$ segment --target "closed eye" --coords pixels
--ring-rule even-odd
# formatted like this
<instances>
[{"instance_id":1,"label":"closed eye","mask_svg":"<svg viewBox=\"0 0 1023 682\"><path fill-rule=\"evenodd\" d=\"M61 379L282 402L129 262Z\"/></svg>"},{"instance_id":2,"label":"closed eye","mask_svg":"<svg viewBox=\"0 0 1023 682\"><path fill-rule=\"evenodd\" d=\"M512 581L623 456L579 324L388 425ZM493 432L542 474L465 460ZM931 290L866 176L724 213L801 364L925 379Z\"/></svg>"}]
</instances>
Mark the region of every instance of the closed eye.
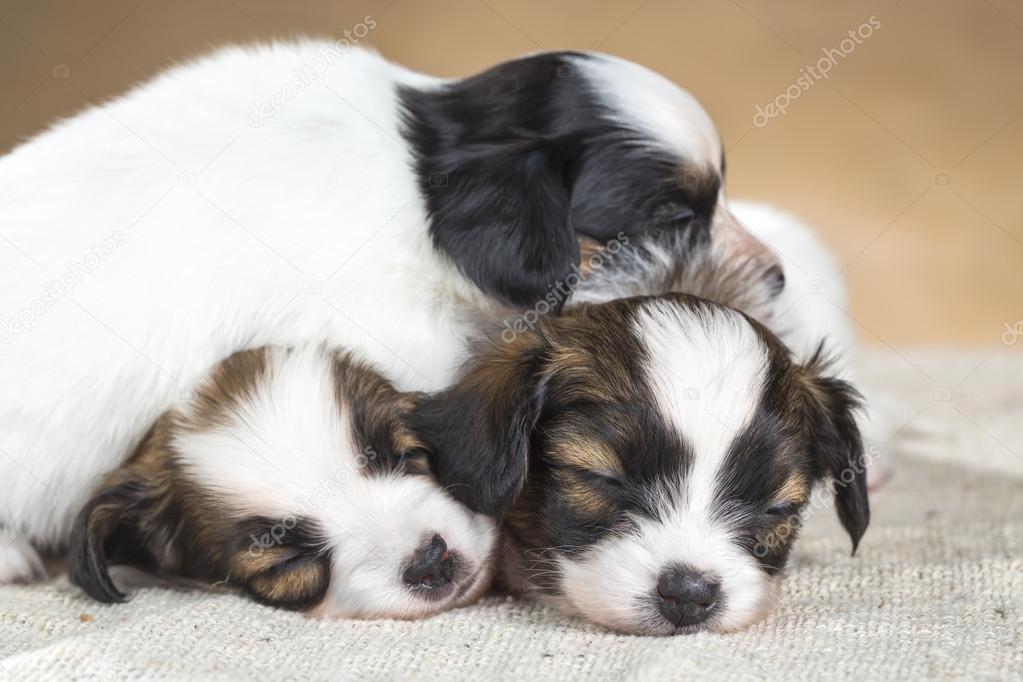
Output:
<instances>
[{"instance_id":1,"label":"closed eye","mask_svg":"<svg viewBox=\"0 0 1023 682\"><path fill-rule=\"evenodd\" d=\"M432 464L432 454L424 448L417 447L404 451L401 455L398 463L397 470L406 475L421 476L431 475L433 473Z\"/></svg>"},{"instance_id":2,"label":"closed eye","mask_svg":"<svg viewBox=\"0 0 1023 682\"><path fill-rule=\"evenodd\" d=\"M588 482L597 485L617 490L624 489L625 483L616 475L608 472L580 469L575 471L579 477Z\"/></svg>"},{"instance_id":3,"label":"closed eye","mask_svg":"<svg viewBox=\"0 0 1023 682\"><path fill-rule=\"evenodd\" d=\"M780 503L769 507L765 510L764 514L769 517L780 519L786 518L796 513L797 509L796 505L789 503Z\"/></svg>"},{"instance_id":4,"label":"closed eye","mask_svg":"<svg viewBox=\"0 0 1023 682\"><path fill-rule=\"evenodd\" d=\"M567 473L577 480L588 485L599 487L610 491L623 490L627 485L617 474L604 470L589 469L570 464L548 461L546 463L549 468L559 472Z\"/></svg>"},{"instance_id":5,"label":"closed eye","mask_svg":"<svg viewBox=\"0 0 1023 682\"><path fill-rule=\"evenodd\" d=\"M695 215L694 211L689 207L673 202L669 201L657 208L654 213L654 218L657 224L661 226L679 226L689 222Z\"/></svg>"},{"instance_id":6,"label":"closed eye","mask_svg":"<svg viewBox=\"0 0 1023 682\"><path fill-rule=\"evenodd\" d=\"M790 503L782 503L769 506L751 517L748 523L744 524L747 530L753 531L772 528L781 524L788 522L795 517L798 518L798 509L797 505Z\"/></svg>"}]
</instances>

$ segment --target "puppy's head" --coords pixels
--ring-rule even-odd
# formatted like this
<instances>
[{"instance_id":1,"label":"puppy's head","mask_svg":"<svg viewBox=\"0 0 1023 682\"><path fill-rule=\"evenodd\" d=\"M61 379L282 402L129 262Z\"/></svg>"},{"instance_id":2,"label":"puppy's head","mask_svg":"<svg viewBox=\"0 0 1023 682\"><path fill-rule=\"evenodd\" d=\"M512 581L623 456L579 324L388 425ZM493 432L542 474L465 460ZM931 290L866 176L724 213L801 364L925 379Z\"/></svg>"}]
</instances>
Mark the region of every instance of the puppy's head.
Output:
<instances>
[{"instance_id":1,"label":"puppy's head","mask_svg":"<svg viewBox=\"0 0 1023 682\"><path fill-rule=\"evenodd\" d=\"M596 53L550 52L502 63L480 74L426 90L407 88L400 93L405 121L404 133L412 149L434 244L483 292L519 307L547 299L558 309L568 298L565 291L576 288L576 302L599 302L625 296L674 291L696 292L721 301L716 287L697 288L693 284L722 265L743 270L743 295L727 302L758 317L763 299L773 300L783 282L777 257L733 218L724 200L724 157L718 134L707 112L688 92L638 64ZM586 252L596 246L623 247L628 253L594 268ZM580 281L580 274L597 269L605 274Z\"/></svg>"},{"instance_id":2,"label":"puppy's head","mask_svg":"<svg viewBox=\"0 0 1023 682\"><path fill-rule=\"evenodd\" d=\"M225 360L188 402L157 421L131 461L110 476L79 515L72 547L72 580L101 601L121 601L124 597L108 576L107 565L114 560L138 563L165 574L235 585L263 603L330 616L418 618L477 599L490 582L495 523L458 503L439 486L433 472L433 455L406 425L412 399L351 358L314 349L263 349L239 353Z\"/></svg>"},{"instance_id":3,"label":"puppy's head","mask_svg":"<svg viewBox=\"0 0 1023 682\"><path fill-rule=\"evenodd\" d=\"M705 629L728 632L760 619L769 609L814 483L835 480L838 514L855 547L869 521L860 438L853 417L857 394L848 384L830 377L819 358L802 367L792 362L782 344L763 327L731 309L679 294L587 306L542 322L536 330L484 350L458 385L428 403L427 440L442 444L447 456L440 464L440 479L469 506L493 513L503 511L508 548L503 569L511 587L547 595L571 611L616 630L647 634L670 634Z\"/></svg>"}]
</instances>

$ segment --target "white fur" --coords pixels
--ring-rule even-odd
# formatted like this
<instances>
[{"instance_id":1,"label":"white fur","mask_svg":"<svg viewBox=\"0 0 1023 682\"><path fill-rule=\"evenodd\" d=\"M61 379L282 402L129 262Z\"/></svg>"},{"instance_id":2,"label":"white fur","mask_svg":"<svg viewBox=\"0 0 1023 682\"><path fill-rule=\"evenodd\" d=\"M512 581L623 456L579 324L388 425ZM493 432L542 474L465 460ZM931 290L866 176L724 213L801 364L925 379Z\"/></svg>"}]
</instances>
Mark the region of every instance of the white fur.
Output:
<instances>
[{"instance_id":1,"label":"white fur","mask_svg":"<svg viewBox=\"0 0 1023 682\"><path fill-rule=\"evenodd\" d=\"M45 567L39 555L28 540L18 533L7 529L0 528L0 584L27 582L46 577Z\"/></svg>"},{"instance_id":2,"label":"white fur","mask_svg":"<svg viewBox=\"0 0 1023 682\"><path fill-rule=\"evenodd\" d=\"M323 58L331 43L309 42L226 49L171 70L103 106L86 109L0 158L0 478L7 488L0 498L0 524L43 547L65 542L70 522L99 478L126 458L152 421L190 389L217 362L238 349L321 342L355 350L404 389L434 389L448 384L461 361L473 314L491 305L429 242L425 212L402 137L393 92L396 83L427 87L443 82L396 66L367 51L352 50L335 58L320 76L280 102L298 70ZM714 165L721 150L709 118L691 97L652 72L614 57L585 64L585 76L633 123L662 138L664 147ZM17 565L24 553L0 547L0 564ZM275 97L281 106L269 117L256 113ZM30 329L19 331L11 323L27 311ZM54 279L74 290L54 288Z\"/></svg>"},{"instance_id":3,"label":"white fur","mask_svg":"<svg viewBox=\"0 0 1023 682\"><path fill-rule=\"evenodd\" d=\"M612 110L622 112L619 122L646 130L652 139L664 145L666 150L709 168L719 168L722 154L720 139L715 126L706 111L692 95L658 73L634 63L609 55L601 55L595 60L578 60L577 64Z\"/></svg>"},{"instance_id":4,"label":"white fur","mask_svg":"<svg viewBox=\"0 0 1023 682\"><path fill-rule=\"evenodd\" d=\"M347 406L338 410L330 355L309 348L289 353L282 349L271 350L268 375L250 397L229 412L229 422L212 430L186 431L173 442L189 475L239 517L257 515L280 519L282 534L297 518L308 518L325 530L332 560L332 575L328 594L316 611L323 616L416 618L456 605L468 596L476 597L489 578L496 533L494 520L468 510L443 491L434 480L426 476L370 475L372 460L380 455L370 449L361 452L353 440ZM403 585L402 573L413 552L438 533L465 571L450 600L426 601ZM249 551L264 550L255 540Z\"/></svg>"},{"instance_id":5,"label":"white fur","mask_svg":"<svg viewBox=\"0 0 1023 682\"><path fill-rule=\"evenodd\" d=\"M330 42L307 42L227 49L173 69L101 107L90 108L13 150L0 161L0 450L0 476L9 490L0 500L0 521L43 545L59 545L92 486L129 453L150 424L213 365L234 351L261 346L323 342L357 351L403 389L434 389L447 385L461 362L472 316L492 304L431 245L408 149L400 135L394 85L430 87L443 81L408 71L358 48L332 58L328 67L296 91L288 90L298 72L331 53ZM646 69L608 57L586 72L609 93L631 91L621 114L666 136L666 147L709 143L709 121L692 99ZM29 330L20 331L11 323L28 309ZM55 289L51 280L66 280L71 289ZM49 503L54 497L65 501L58 510Z\"/></svg>"},{"instance_id":6,"label":"white fur","mask_svg":"<svg viewBox=\"0 0 1023 682\"><path fill-rule=\"evenodd\" d=\"M733 532L715 508L721 470L732 442L751 421L763 392L768 361L766 350L749 323L738 313L721 307L695 312L654 301L641 311L635 332L643 342L649 358L645 372L664 420L687 439L693 454L692 466L678 481L662 483L666 488L650 492L658 498L656 520L636 516L634 528L601 542L581 558L563 557L558 561L562 574L562 591L573 610L592 620L618 630L656 632L669 628L654 600L658 576L672 565L684 564L719 581L724 605L714 618L712 628L722 631L738 629L760 618L772 604L773 582L757 565L756 561L734 541Z\"/></svg>"},{"instance_id":7,"label":"white fur","mask_svg":"<svg viewBox=\"0 0 1023 682\"><path fill-rule=\"evenodd\" d=\"M691 509L709 512L713 501L716 477L727 456L730 444L749 422L759 403L767 367L766 351L750 324L739 313L723 308L710 308L697 312L684 310L676 305L655 301L643 308L635 333L643 342L649 356L646 372L665 422L684 435L697 456L688 477L686 498Z\"/></svg>"},{"instance_id":8,"label":"white fur","mask_svg":"<svg viewBox=\"0 0 1023 682\"><path fill-rule=\"evenodd\" d=\"M399 140L392 87L406 72L367 52L353 50L258 128L248 127L249 104L266 100L292 78L294 68L318 55L316 42L287 46L229 49L169 72L100 109L91 109L13 151L0 165L0 223L3 234L19 251L0 241L0 318L9 320L41 294L45 283L84 259L94 244L118 231L123 242L75 287L36 317L32 330L9 337L0 357L0 448L48 485L44 491L22 469L0 462L0 474L12 491L0 500L0 521L24 530L38 543L60 543L91 485L125 456L150 423L221 358L241 348L321 341L357 350L404 388L434 388L445 385L458 363L461 340L470 330L459 319L473 292L462 276L432 251L407 149ZM69 500L64 512L47 508L53 494ZM181 173L194 173L195 187L177 184Z\"/></svg>"}]
</instances>

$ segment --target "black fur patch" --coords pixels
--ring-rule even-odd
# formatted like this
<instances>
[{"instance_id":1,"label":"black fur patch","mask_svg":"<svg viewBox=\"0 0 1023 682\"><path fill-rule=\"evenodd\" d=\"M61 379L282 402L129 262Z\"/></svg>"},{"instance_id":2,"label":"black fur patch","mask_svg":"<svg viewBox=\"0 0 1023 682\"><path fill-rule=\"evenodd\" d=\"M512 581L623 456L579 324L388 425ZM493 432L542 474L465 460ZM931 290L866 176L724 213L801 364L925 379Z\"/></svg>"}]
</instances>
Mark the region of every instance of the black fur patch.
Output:
<instances>
[{"instance_id":1,"label":"black fur patch","mask_svg":"<svg viewBox=\"0 0 1023 682\"><path fill-rule=\"evenodd\" d=\"M633 237L659 230L708 230L721 182L717 169L687 166L697 160L678 158L662 150L646 134L628 127L598 97L576 66L581 60L596 59L580 53L556 52L506 62L477 75L433 90L402 89L399 93L404 115L404 134L413 149L420 188L430 214L432 241L484 292L515 305L530 306L565 279L579 263L579 235L606 242L620 233Z\"/></svg>"}]
</instances>

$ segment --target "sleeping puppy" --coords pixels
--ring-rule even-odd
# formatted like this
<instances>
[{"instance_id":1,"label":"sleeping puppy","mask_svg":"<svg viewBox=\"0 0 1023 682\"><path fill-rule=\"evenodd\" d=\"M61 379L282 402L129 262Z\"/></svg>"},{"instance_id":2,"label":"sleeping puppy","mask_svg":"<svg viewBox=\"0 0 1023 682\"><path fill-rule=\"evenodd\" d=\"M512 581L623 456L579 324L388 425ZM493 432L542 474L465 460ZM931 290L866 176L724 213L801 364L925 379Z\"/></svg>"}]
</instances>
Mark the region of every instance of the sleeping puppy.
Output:
<instances>
[{"instance_id":1,"label":"sleeping puppy","mask_svg":"<svg viewBox=\"0 0 1023 682\"><path fill-rule=\"evenodd\" d=\"M705 629L720 632L739 629L763 617L771 606L813 485L835 480L837 513L855 548L870 521L860 437L854 416L858 395L849 384L833 377L819 353L800 365L766 327L733 309L683 294L628 299L578 308L541 321L536 328L509 341L496 340L480 349L455 386L425 400L412 418L426 441L446 456L438 460L438 477L468 506L504 516L503 581L514 591L542 596L586 619L626 633L668 635Z\"/></svg>"},{"instance_id":2,"label":"sleeping puppy","mask_svg":"<svg viewBox=\"0 0 1023 682\"><path fill-rule=\"evenodd\" d=\"M71 540L71 579L99 601L116 602L126 598L107 574L112 561L140 564L164 575L233 585L262 603L328 616L414 619L473 602L488 587L493 570L494 521L466 509L440 488L431 471L432 456L406 424L414 401L351 356L314 349L265 348L237 353L220 364L191 398L158 419L131 460L106 478L78 516Z\"/></svg>"},{"instance_id":3,"label":"sleeping puppy","mask_svg":"<svg viewBox=\"0 0 1023 682\"><path fill-rule=\"evenodd\" d=\"M730 287L743 298L729 301L752 314L782 288L776 257L739 225L726 208L722 146L710 118L690 94L640 65L596 53L550 52L512 60L465 79L445 80L411 72L368 51L339 49L329 42L308 41L224 50L174 68L100 107L91 107L0 157L0 477L9 489L0 499L0 583L35 576L35 548L60 549L68 540L72 519L97 481L129 457L151 424L224 358L241 349L323 343L357 352L403 390L437 390L450 384L476 331L540 305L557 313L574 294L580 302L674 289L689 290L721 261L741 271ZM625 248L620 265L589 272L582 255L613 244Z\"/></svg>"}]
</instances>

